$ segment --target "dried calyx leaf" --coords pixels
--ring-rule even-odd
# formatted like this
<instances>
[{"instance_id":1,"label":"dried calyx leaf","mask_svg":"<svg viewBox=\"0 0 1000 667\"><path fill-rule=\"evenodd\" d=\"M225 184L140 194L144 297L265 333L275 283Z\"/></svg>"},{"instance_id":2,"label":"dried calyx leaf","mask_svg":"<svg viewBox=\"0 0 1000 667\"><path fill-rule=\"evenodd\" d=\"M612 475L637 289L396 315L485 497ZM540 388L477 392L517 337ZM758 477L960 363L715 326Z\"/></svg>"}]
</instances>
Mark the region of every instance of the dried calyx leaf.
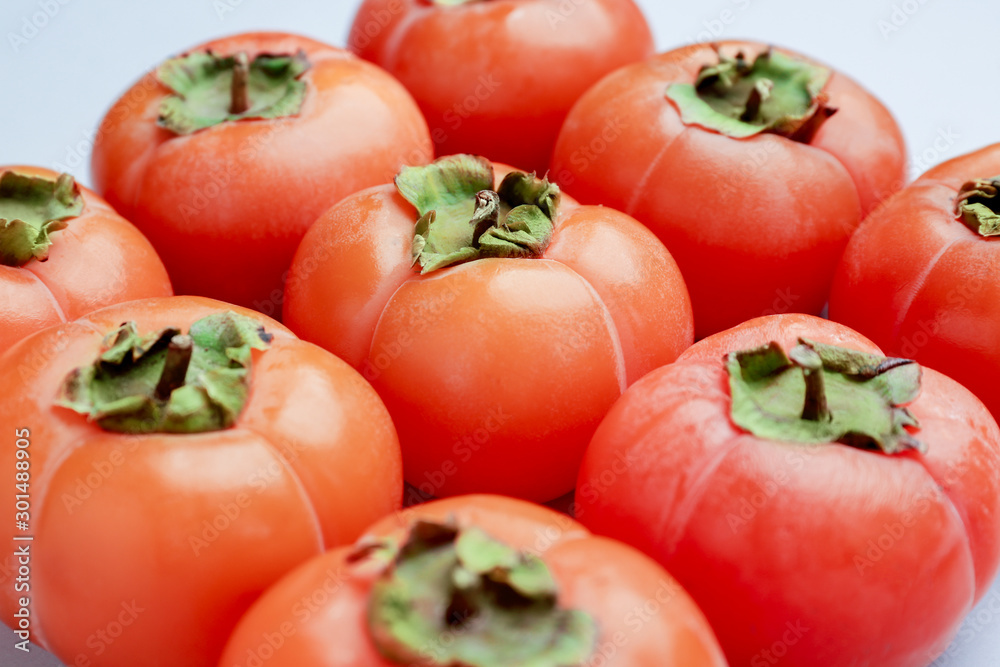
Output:
<instances>
[{"instance_id":1,"label":"dried calyx leaf","mask_svg":"<svg viewBox=\"0 0 1000 667\"><path fill-rule=\"evenodd\" d=\"M85 415L106 430L127 433L197 433L224 429L233 425L243 409L249 393L252 349L266 350L272 338L255 320L232 312L209 315L193 323L185 336L178 327L170 327L142 335L133 322L127 322L105 338L102 351L92 363L73 370L64 381L57 404Z\"/></svg>"},{"instance_id":2,"label":"dried calyx leaf","mask_svg":"<svg viewBox=\"0 0 1000 667\"><path fill-rule=\"evenodd\" d=\"M1000 197L998 193L1000 189L1000 176L986 179L979 179L965 183L962 187L956 200L956 216L973 231L984 237L1000 236Z\"/></svg>"},{"instance_id":3,"label":"dried calyx leaf","mask_svg":"<svg viewBox=\"0 0 1000 667\"><path fill-rule=\"evenodd\" d=\"M64 173L56 179L23 175L12 171L4 171L0 177L0 264L13 267L20 267L32 260L47 261L52 242L51 234L67 227L69 220L83 213L84 203L79 188L71 175Z\"/></svg>"},{"instance_id":4,"label":"dried calyx leaf","mask_svg":"<svg viewBox=\"0 0 1000 667\"><path fill-rule=\"evenodd\" d=\"M926 452L926 445L910 433L920 425L905 405L916 399L920 391L921 367L911 360L882 357L802 339L788 355L777 342L752 350L730 353L726 359L732 397L731 419L740 427L762 438L809 443L833 442L894 454L911 450Z\"/></svg>"},{"instance_id":5,"label":"dried calyx leaf","mask_svg":"<svg viewBox=\"0 0 1000 667\"><path fill-rule=\"evenodd\" d=\"M280 118L299 114L306 93L306 83L299 78L309 69L309 62L304 52L293 55L259 54L251 62L245 52L225 57L209 52L193 52L167 61L158 68L158 79L174 93L163 100L160 106L158 123L163 127L179 135L187 135L228 121Z\"/></svg>"},{"instance_id":6,"label":"dried calyx leaf","mask_svg":"<svg viewBox=\"0 0 1000 667\"><path fill-rule=\"evenodd\" d=\"M372 638L380 653L389 661L402 665L418 664L445 667L505 667L513 665L536 667L573 667L587 663L593 652L597 636L596 622L585 612L560 608L556 583L544 562L493 539L477 528L459 529L455 525L421 521L414 524L404 544L386 543L381 547L364 544L354 556L353 561L374 558L385 565L374 585L369 603L368 622ZM449 642L437 641L447 633Z\"/></svg>"},{"instance_id":7,"label":"dried calyx leaf","mask_svg":"<svg viewBox=\"0 0 1000 667\"><path fill-rule=\"evenodd\" d=\"M802 143L809 143L824 122L837 111L829 106L825 87L832 72L827 68L769 49L750 63L742 52L729 59L718 52L719 64L702 66L695 84L675 83L668 87L667 95L677 106L685 123L701 126L735 138L745 138L766 132L777 134Z\"/></svg>"},{"instance_id":8,"label":"dried calyx leaf","mask_svg":"<svg viewBox=\"0 0 1000 667\"><path fill-rule=\"evenodd\" d=\"M395 181L399 193L416 208L420 217L416 223L412 251L413 262L423 273L485 257L510 258L540 257L551 240L560 198L559 188L553 183L522 172L513 172L507 175L497 190L493 191L494 175L492 164L484 158L468 155L457 155L439 159L430 165L404 168Z\"/></svg>"}]
</instances>

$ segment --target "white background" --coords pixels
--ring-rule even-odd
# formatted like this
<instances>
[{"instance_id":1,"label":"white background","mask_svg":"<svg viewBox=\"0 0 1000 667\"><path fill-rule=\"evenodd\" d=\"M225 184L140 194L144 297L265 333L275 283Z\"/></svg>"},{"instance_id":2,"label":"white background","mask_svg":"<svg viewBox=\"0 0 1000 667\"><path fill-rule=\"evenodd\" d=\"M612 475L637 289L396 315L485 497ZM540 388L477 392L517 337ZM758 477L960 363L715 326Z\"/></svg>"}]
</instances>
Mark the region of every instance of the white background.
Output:
<instances>
[{"instance_id":1,"label":"white background","mask_svg":"<svg viewBox=\"0 0 1000 667\"><path fill-rule=\"evenodd\" d=\"M897 116L909 144L911 177L942 161L1000 140L1000 14L996 0L714 0L685 4L663 0L637 0L647 13L661 51L695 41L743 37L783 45L803 52L847 73L876 94ZM170 55L219 35L261 29L297 32L343 46L358 0L189 0L0 0L0 164L35 164L69 171L89 185L89 157L92 133L112 101L144 72ZM996 667L1000 662L1000 588L998 584L970 616L949 652L935 663L935 667ZM36 648L29 657L12 649L13 640L0 631L0 665L57 665Z\"/></svg>"}]
</instances>

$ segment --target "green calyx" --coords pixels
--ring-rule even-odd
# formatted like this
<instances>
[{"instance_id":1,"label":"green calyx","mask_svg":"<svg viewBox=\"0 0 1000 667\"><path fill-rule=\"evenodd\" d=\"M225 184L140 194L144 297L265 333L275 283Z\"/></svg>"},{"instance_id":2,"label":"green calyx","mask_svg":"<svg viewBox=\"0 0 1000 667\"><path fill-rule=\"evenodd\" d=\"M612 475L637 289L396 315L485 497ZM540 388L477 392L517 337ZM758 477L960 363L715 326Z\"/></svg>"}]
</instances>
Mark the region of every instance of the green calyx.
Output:
<instances>
[{"instance_id":1,"label":"green calyx","mask_svg":"<svg viewBox=\"0 0 1000 667\"><path fill-rule=\"evenodd\" d=\"M457 155L439 159L430 165L404 168L394 181L400 194L416 208L420 217L416 223L412 252L413 263L425 274L438 269L481 258L529 258L542 256L551 239L561 194L557 185L522 172L513 172L507 175L497 190L493 191L494 175L492 164L484 158L467 155Z\"/></svg>"},{"instance_id":2,"label":"green calyx","mask_svg":"<svg viewBox=\"0 0 1000 667\"><path fill-rule=\"evenodd\" d=\"M731 417L738 426L761 438L804 443L836 442L855 447L895 454L911 450L926 452L926 446L907 430L920 426L911 412L903 406L915 400L920 391L921 367L911 360L887 358L801 339L800 344L787 355L777 343L752 350L730 353L726 359L732 398Z\"/></svg>"},{"instance_id":3,"label":"green calyx","mask_svg":"<svg viewBox=\"0 0 1000 667\"><path fill-rule=\"evenodd\" d=\"M595 620L585 612L558 607L556 583L544 562L495 540L476 528L460 529L450 525L418 521L402 545L387 544L381 551L365 546L362 557L386 563L372 590L368 612L370 634L381 655L395 664L452 667L574 667L585 664L592 655L598 632Z\"/></svg>"},{"instance_id":4,"label":"green calyx","mask_svg":"<svg viewBox=\"0 0 1000 667\"><path fill-rule=\"evenodd\" d=\"M734 58L726 58L719 52L719 64L702 66L695 84L674 83L668 88L667 95L677 106L685 123L704 127L734 138L747 138L764 132L777 134L802 143L809 143L822 125L837 110L827 105L827 95L823 91L831 75L829 69L769 49L757 57L752 64L740 53Z\"/></svg>"},{"instance_id":5,"label":"green calyx","mask_svg":"<svg viewBox=\"0 0 1000 667\"><path fill-rule=\"evenodd\" d=\"M12 171L5 171L0 177L0 264L13 267L20 267L32 260L46 261L52 244L51 233L66 228L69 219L79 216L85 207L78 187L71 175L63 173L55 180L18 174Z\"/></svg>"},{"instance_id":6,"label":"green calyx","mask_svg":"<svg viewBox=\"0 0 1000 667\"><path fill-rule=\"evenodd\" d=\"M972 230L984 237L1000 236L1000 197L998 193L1000 189L1000 176L987 179L980 179L968 182L963 185L956 200L956 216Z\"/></svg>"},{"instance_id":7,"label":"green calyx","mask_svg":"<svg viewBox=\"0 0 1000 667\"><path fill-rule=\"evenodd\" d=\"M105 338L103 351L93 363L75 369L66 377L56 404L86 416L106 430L125 433L197 433L221 430L232 426L242 411L249 393L252 350L266 350L272 338L258 323L248 317L231 312L209 315L193 323L187 335L175 326L141 335L133 322L127 322Z\"/></svg>"},{"instance_id":8,"label":"green calyx","mask_svg":"<svg viewBox=\"0 0 1000 667\"><path fill-rule=\"evenodd\" d=\"M244 52L226 58L209 52L196 52L166 61L158 69L158 79L174 93L163 100L160 106L158 123L163 127L179 135L187 135L228 121L281 118L298 114L305 98L306 84L300 78L310 67L304 51L293 56L262 54L250 61Z\"/></svg>"}]
</instances>

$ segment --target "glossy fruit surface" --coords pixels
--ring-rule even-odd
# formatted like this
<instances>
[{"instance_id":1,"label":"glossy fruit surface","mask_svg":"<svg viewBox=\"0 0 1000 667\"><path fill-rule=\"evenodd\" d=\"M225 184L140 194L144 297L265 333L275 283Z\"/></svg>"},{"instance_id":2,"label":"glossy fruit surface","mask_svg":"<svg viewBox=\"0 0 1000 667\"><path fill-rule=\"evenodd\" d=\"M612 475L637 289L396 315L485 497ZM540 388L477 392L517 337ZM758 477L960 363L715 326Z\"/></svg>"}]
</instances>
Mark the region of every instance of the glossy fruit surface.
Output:
<instances>
[{"instance_id":1,"label":"glossy fruit surface","mask_svg":"<svg viewBox=\"0 0 1000 667\"><path fill-rule=\"evenodd\" d=\"M1000 144L954 159L929 171L866 220L849 244L837 273L830 305L830 318L856 328L891 353L911 357L958 380L986 403L996 417L1000 417L1000 356L994 344L1000 334L1000 240L994 235L979 234L978 224L966 225L956 211L960 192L976 180L989 181L1000 174Z\"/></svg>"},{"instance_id":2,"label":"glossy fruit surface","mask_svg":"<svg viewBox=\"0 0 1000 667\"><path fill-rule=\"evenodd\" d=\"M371 521L399 507L402 489L400 452L390 419L374 391L350 367L314 345L298 340L283 326L257 313L196 296L138 301L99 310L82 319L45 330L21 342L0 358L0 426L10 435L0 449L0 463L18 477L28 510L16 506L14 490L1 501L10 513L25 511L27 528L18 535L31 535L30 590L32 638L71 665L81 656L99 665L214 665L236 620L262 591L290 569L329 548L353 542ZM253 352L248 397L233 427L198 433L114 432L62 405L68 374L109 347L104 335L131 321L142 334L165 327L185 328L207 316L231 312L261 326L274 338ZM13 627L21 593L15 590L14 567L4 583L0 606L4 622ZM117 624L119 636L108 642L108 624ZM9 554L26 543L8 539Z\"/></svg>"},{"instance_id":3,"label":"glossy fruit surface","mask_svg":"<svg viewBox=\"0 0 1000 667\"><path fill-rule=\"evenodd\" d=\"M51 233L51 243L45 260L32 259L17 267L0 262L0 349L5 350L26 336L46 327L79 318L94 310L117 303L143 298L171 296L171 284L162 263L151 245L136 228L120 216L97 194L86 188L75 186L82 210L65 221L66 227ZM11 172L18 175L55 181L60 174L44 168L25 166L0 167L0 177ZM6 217L0 207L0 218Z\"/></svg>"},{"instance_id":4,"label":"glossy fruit surface","mask_svg":"<svg viewBox=\"0 0 1000 667\"><path fill-rule=\"evenodd\" d=\"M777 657L786 665L927 665L947 647L964 617L989 588L1000 562L1000 430L983 405L959 384L932 370L923 367L920 394L898 417L914 416L920 425L905 430L926 446L926 454L912 449L891 455L832 442L809 444L756 436L734 423L732 383L724 363L729 353L775 342L789 352L801 338L875 354L879 348L847 327L801 314L757 319L697 343L675 363L648 374L625 394L601 425L587 453L576 492L581 520L590 530L634 545L671 571L705 611L732 665L763 665Z\"/></svg>"},{"instance_id":5,"label":"glossy fruit surface","mask_svg":"<svg viewBox=\"0 0 1000 667\"><path fill-rule=\"evenodd\" d=\"M587 92L572 110L561 132L552 166L552 177L583 203L608 205L631 215L654 231L676 258L692 295L697 337L701 338L761 315L790 312L819 313L827 301L836 265L849 238L865 214L904 184L905 150L902 135L891 115L878 101L848 77L791 52L744 42L721 42L719 54L709 45L695 45L665 53L613 73ZM813 93L814 124L798 128L809 136L786 137L773 128L763 131L745 124L731 129L758 133L737 137L690 118L668 92L692 84L721 65L743 70L770 53L785 67L797 67L818 82Z\"/></svg>"},{"instance_id":6,"label":"glossy fruit surface","mask_svg":"<svg viewBox=\"0 0 1000 667\"><path fill-rule=\"evenodd\" d=\"M389 179L405 164L421 164L433 155L426 124L411 97L391 76L345 51L303 37L279 33L249 33L209 42L192 49L187 56L211 54L230 58L217 66L232 68L232 57L243 52L252 60L267 53L305 61L305 70L292 82L303 86L299 112L276 118L217 119L216 124L181 135L162 125L172 91L163 81L175 81L167 75L194 64L173 60L141 79L111 107L100 128L91 161L98 189L110 203L144 232L162 256L178 293L208 296L280 316L284 276L300 239L320 213L347 195Z\"/></svg>"},{"instance_id":7,"label":"glossy fruit surface","mask_svg":"<svg viewBox=\"0 0 1000 667\"><path fill-rule=\"evenodd\" d=\"M474 0L456 3L421 0L365 0L356 15L349 40L350 47L362 57L388 70L414 95L430 125L438 155L473 153L545 174L558 133L570 108L591 85L621 66L647 58L653 53L653 36L634 0Z\"/></svg>"},{"instance_id":8,"label":"glossy fruit surface","mask_svg":"<svg viewBox=\"0 0 1000 667\"><path fill-rule=\"evenodd\" d=\"M559 204L548 245L533 258L482 258L420 274L414 267L414 225L420 215L392 185L360 192L324 213L306 236L294 260L286 296L285 320L297 334L335 353L361 371L382 396L399 431L408 482L432 496L491 491L545 502L572 489L581 455L602 416L627 385L655 367L673 360L693 341L690 307L684 284L670 255L650 232L628 216L608 208L580 206L568 198ZM510 168L498 166L495 183L501 184Z\"/></svg>"},{"instance_id":9,"label":"glossy fruit surface","mask_svg":"<svg viewBox=\"0 0 1000 667\"><path fill-rule=\"evenodd\" d=\"M593 536L569 518L522 501L493 496L464 496L426 504L380 522L368 534L370 540L400 537L414 521L452 522L461 529L477 528L505 544L540 558L550 571L558 590L557 605L592 616L599 630L587 664L639 667L672 664L694 667L720 667L726 664L711 632L689 597L665 571L631 548L608 539ZM320 667L389 667L403 663L386 659L373 642L369 621L369 606L381 570L343 547L306 563L273 587L244 617L229 643L220 666L250 665L255 658L273 666ZM421 653L421 664L441 665L442 656L464 635L477 630L475 615L465 624L457 623L450 632L429 638ZM556 665L545 661L531 664ZM513 663L482 662L487 665Z\"/></svg>"}]
</instances>

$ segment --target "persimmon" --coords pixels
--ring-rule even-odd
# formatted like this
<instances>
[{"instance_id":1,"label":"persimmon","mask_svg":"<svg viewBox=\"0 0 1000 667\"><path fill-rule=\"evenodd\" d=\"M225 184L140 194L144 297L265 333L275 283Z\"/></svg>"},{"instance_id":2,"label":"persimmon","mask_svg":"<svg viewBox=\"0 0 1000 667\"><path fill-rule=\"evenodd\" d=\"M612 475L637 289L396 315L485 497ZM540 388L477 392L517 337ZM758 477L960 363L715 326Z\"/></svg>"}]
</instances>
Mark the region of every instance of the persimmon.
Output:
<instances>
[{"instance_id":1,"label":"persimmon","mask_svg":"<svg viewBox=\"0 0 1000 667\"><path fill-rule=\"evenodd\" d=\"M705 612L731 664L758 666L775 662L791 666L867 664L895 667L928 664L948 646L963 618L990 588L1000 561L1000 429L981 402L958 383L910 360L884 357L877 346L849 328L804 314L760 318L697 343L672 364L654 371L634 385L611 410L597 432L585 458L577 491L580 520L595 533L623 540L651 556L673 574Z\"/></svg>"},{"instance_id":2,"label":"persimmon","mask_svg":"<svg viewBox=\"0 0 1000 667\"><path fill-rule=\"evenodd\" d=\"M691 293L698 339L761 315L788 312L819 314L827 301L836 266L851 235L866 214L904 185L906 157L902 131L882 104L846 75L793 52L748 42L722 42L715 45L701 44L674 50L621 69L602 80L582 97L566 120L555 149L551 175L584 204L605 204L635 217L654 231L676 258Z\"/></svg>"},{"instance_id":3,"label":"persimmon","mask_svg":"<svg viewBox=\"0 0 1000 667\"><path fill-rule=\"evenodd\" d=\"M830 317L862 332L891 353L911 357L958 380L986 403L995 417L1000 418L1000 356L995 343L1000 335L1000 146L996 144L932 168L863 223L848 245L838 270L831 297Z\"/></svg>"},{"instance_id":4,"label":"persimmon","mask_svg":"<svg viewBox=\"0 0 1000 667\"><path fill-rule=\"evenodd\" d=\"M134 301L95 311L84 318L41 331L0 356L0 427L7 435L0 444L0 463L19 484L0 503L23 524L5 539L10 554L27 548L31 584L15 587L13 572L2 587L0 611L5 624L18 629L18 612L29 607L31 638L71 665L80 657L105 667L145 665L214 666L236 620L263 590L292 568L327 549L353 542L372 521L399 507L402 491L400 449L389 415L371 387L346 364L259 313L196 296ZM118 619L125 604L131 611L129 628L109 643L93 634Z\"/></svg>"},{"instance_id":5,"label":"persimmon","mask_svg":"<svg viewBox=\"0 0 1000 667\"><path fill-rule=\"evenodd\" d=\"M0 350L4 350L28 335L43 328L81 317L94 310L117 303L143 298L171 296L172 288L164 266L148 241L134 226L120 216L97 194L79 185L70 175L32 166L0 166L0 337Z\"/></svg>"},{"instance_id":6,"label":"persimmon","mask_svg":"<svg viewBox=\"0 0 1000 667\"><path fill-rule=\"evenodd\" d=\"M393 516L374 526L354 548L338 548L301 566L269 590L241 620L219 664L223 667L250 667L258 663L282 667L390 667L398 665L501 667L530 664L539 667L605 666L650 667L673 664L689 667L722 667L726 664L713 635L696 606L668 573L633 549L609 539L593 536L571 519L544 508L506 497L467 496L429 503L404 512L402 527Z\"/></svg>"},{"instance_id":7,"label":"persimmon","mask_svg":"<svg viewBox=\"0 0 1000 667\"><path fill-rule=\"evenodd\" d=\"M673 361L692 341L691 309L684 283L669 253L653 235L632 218L609 208L578 205L562 197L555 183L462 154L400 172L395 184L362 191L328 210L307 233L293 263L286 294L285 319L293 332L335 353L361 371L384 399L399 432L408 483L434 496L489 491L545 502L571 491L581 456L600 419L626 386L657 366Z\"/></svg>"},{"instance_id":8,"label":"persimmon","mask_svg":"<svg viewBox=\"0 0 1000 667\"><path fill-rule=\"evenodd\" d=\"M387 181L404 165L422 164L434 157L427 126L411 96L389 74L345 51L304 37L280 33L247 33L205 43L165 62L143 77L111 107L101 124L94 147L92 167L98 191L147 236L162 257L177 293L208 296L280 316L284 275L302 235L323 211L350 193Z\"/></svg>"},{"instance_id":9,"label":"persimmon","mask_svg":"<svg viewBox=\"0 0 1000 667\"><path fill-rule=\"evenodd\" d=\"M429 124L438 155L472 153L541 173L547 171L559 129L576 100L602 78L620 67L647 58L654 53L653 37L640 8L630 0L365 0L356 13L348 42L353 52L391 72L413 94Z\"/></svg>"}]
</instances>

